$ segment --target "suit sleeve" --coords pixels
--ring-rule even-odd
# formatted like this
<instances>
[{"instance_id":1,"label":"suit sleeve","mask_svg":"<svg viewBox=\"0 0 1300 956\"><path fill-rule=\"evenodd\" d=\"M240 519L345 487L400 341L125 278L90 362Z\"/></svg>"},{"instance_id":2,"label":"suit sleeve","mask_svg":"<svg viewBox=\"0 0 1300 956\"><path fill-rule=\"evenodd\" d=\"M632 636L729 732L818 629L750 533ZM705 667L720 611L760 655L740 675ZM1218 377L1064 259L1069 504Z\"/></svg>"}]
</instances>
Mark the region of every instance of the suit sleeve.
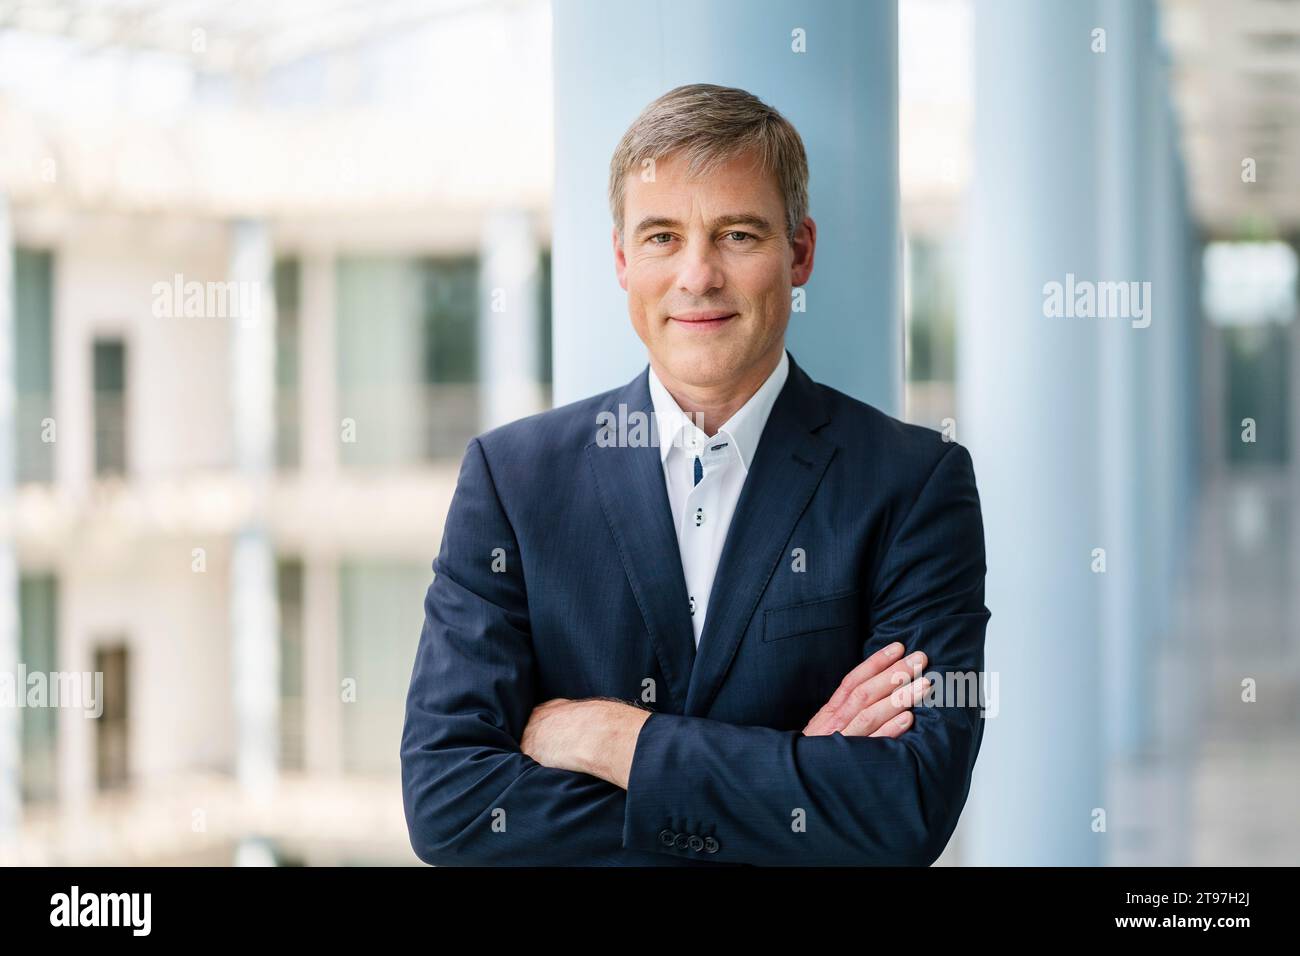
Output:
<instances>
[{"instance_id":1,"label":"suit sleeve","mask_svg":"<svg viewBox=\"0 0 1300 956\"><path fill-rule=\"evenodd\" d=\"M945 449L886 550L873 587L872 632L864 644L864 657L895 640L928 655L927 673L938 685L927 699L913 708L914 724L898 738L819 736L655 712L640 729L629 777L623 838L625 847L689 857L699 853L672 840L676 832L715 838L713 859L763 865L931 865L947 845L964 805L983 731L979 697L985 630L990 615L984 604L985 557L982 521L971 459L966 449L954 443Z\"/></svg>"},{"instance_id":2,"label":"suit sleeve","mask_svg":"<svg viewBox=\"0 0 1300 956\"><path fill-rule=\"evenodd\" d=\"M424 604L424 621L407 698L401 752L403 802L412 848L423 862L438 865L547 865L600 864L628 858L621 841L626 795L622 789L593 776L544 766L519 751L519 741L535 703L534 661L523 575L517 541L495 490L483 448L476 437L467 447Z\"/></svg>"}]
</instances>

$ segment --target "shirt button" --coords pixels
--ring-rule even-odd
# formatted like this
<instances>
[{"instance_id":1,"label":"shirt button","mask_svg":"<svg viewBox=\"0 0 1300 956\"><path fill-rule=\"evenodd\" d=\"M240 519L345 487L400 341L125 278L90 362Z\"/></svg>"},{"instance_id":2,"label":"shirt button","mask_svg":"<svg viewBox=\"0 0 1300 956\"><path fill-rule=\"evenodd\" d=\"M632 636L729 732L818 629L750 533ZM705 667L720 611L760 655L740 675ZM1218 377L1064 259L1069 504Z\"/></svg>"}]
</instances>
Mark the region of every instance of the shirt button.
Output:
<instances>
[{"instance_id":1,"label":"shirt button","mask_svg":"<svg viewBox=\"0 0 1300 956\"><path fill-rule=\"evenodd\" d=\"M700 527L704 520L704 512L702 507L697 507L695 514L695 526Z\"/></svg>"},{"instance_id":2,"label":"shirt button","mask_svg":"<svg viewBox=\"0 0 1300 956\"><path fill-rule=\"evenodd\" d=\"M695 603L695 599L692 595L690 598L690 605L689 603L691 617L693 616L696 608Z\"/></svg>"}]
</instances>

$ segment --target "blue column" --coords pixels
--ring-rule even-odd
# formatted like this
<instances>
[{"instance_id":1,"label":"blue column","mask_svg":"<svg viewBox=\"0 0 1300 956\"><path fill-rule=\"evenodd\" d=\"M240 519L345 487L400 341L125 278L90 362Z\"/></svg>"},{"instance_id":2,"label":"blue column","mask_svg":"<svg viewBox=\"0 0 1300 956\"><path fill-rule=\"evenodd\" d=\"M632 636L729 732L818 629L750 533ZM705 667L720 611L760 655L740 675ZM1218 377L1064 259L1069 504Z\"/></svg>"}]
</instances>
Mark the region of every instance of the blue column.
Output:
<instances>
[{"instance_id":1,"label":"blue column","mask_svg":"<svg viewBox=\"0 0 1300 956\"><path fill-rule=\"evenodd\" d=\"M246 484L256 505L233 536L230 571L233 690L236 725L236 776L243 795L257 802L271 796L279 777L279 641L275 554L264 504L269 500L274 444L274 375L276 318L273 279L273 250L269 229L262 220L236 222L232 232L230 280L251 285L258 304L254 314L231 319L231 398L236 472Z\"/></svg>"},{"instance_id":2,"label":"blue column","mask_svg":"<svg viewBox=\"0 0 1300 956\"><path fill-rule=\"evenodd\" d=\"M997 675L998 713L987 726L964 820L965 862L978 865L1097 865L1106 837L1092 828L1103 799L1099 608L1103 576L1093 572L1093 549L1106 546L1100 519L1098 380L1101 323L1122 320L1046 316L1045 284L1099 279L1098 92L1110 55L1092 52L1092 31L1101 25L1099 5L1091 0L1003 0L974 5L975 98L973 124L974 172L969 197L967 275L959 331L957 438L971 449L983 506L988 568L986 602L991 611L985 666Z\"/></svg>"},{"instance_id":3,"label":"blue column","mask_svg":"<svg viewBox=\"0 0 1300 956\"><path fill-rule=\"evenodd\" d=\"M1287 375L1285 384L1284 405L1279 405L1286 414L1288 429L1288 459L1287 463L1293 496L1300 492L1300 300L1298 300L1288 331ZM1206 332L1202 352L1202 367L1208 376L1212 374L1210 345L1213 341ZM1216 447L1210 438L1211 431L1207 428L1202 433L1202 460L1206 460L1211 452L1222 446L1222 438ZM1284 237L1291 247L1300 269L1300 231L1293 231ZM1293 522L1296 545L1296 553L1300 555L1300 522ZM1300 587L1291 589L1295 608L1300 612ZM1198 257L1198 269L1203 261Z\"/></svg>"},{"instance_id":4,"label":"blue column","mask_svg":"<svg viewBox=\"0 0 1300 956\"><path fill-rule=\"evenodd\" d=\"M706 4L684 0L621 4L597 0L566 0L554 7L556 182L554 198L553 271L554 404L561 404L622 384L644 366L647 356L628 319L626 296L615 280L606 184L610 157L623 132L650 101L677 85L703 81L747 89L782 112L798 128L810 157L810 208L819 236L814 276L807 287L806 312L792 314L787 345L813 377L894 414L901 414L903 384L897 153L897 9L893 0L830 0L806 7L772 0L715 0Z\"/></svg>"},{"instance_id":5,"label":"blue column","mask_svg":"<svg viewBox=\"0 0 1300 956\"><path fill-rule=\"evenodd\" d=\"M1104 715L1107 754L1129 759L1142 751L1150 732L1150 635L1145 606L1152 575L1145 513L1152 491L1145 452L1152 425L1145 413L1147 352L1153 339L1151 327L1136 327L1129 320L1101 324L1100 390L1103 540L1108 561L1106 574L1099 580L1101 590ZM1101 164L1101 274L1114 282L1150 281L1149 233L1142 203L1148 184L1144 177L1149 121L1146 89L1152 78L1145 67L1150 57L1154 15L1149 0L1104 0L1099 24L1107 30L1107 51L1099 62L1102 69Z\"/></svg>"},{"instance_id":6,"label":"blue column","mask_svg":"<svg viewBox=\"0 0 1300 956\"><path fill-rule=\"evenodd\" d=\"M0 504L12 515L16 475L14 406L16 401L15 366L15 329L13 272L14 246L8 199L0 191ZM22 816L21 783L21 710L15 706L0 706L0 851L11 840L16 839ZM7 534L0 542L0 674L13 675L15 696L25 694L26 688L18 685L20 649L18 594L19 588L16 551L12 537Z\"/></svg>"}]
</instances>

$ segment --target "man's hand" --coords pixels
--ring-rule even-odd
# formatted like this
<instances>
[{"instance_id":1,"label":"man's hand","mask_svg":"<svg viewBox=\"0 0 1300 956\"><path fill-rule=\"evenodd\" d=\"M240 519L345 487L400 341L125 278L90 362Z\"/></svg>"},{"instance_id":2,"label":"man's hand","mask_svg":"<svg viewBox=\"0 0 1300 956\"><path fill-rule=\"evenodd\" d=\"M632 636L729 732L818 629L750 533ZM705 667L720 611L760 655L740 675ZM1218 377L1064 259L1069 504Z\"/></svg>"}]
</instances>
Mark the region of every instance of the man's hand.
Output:
<instances>
[{"instance_id":1,"label":"man's hand","mask_svg":"<svg viewBox=\"0 0 1300 956\"><path fill-rule=\"evenodd\" d=\"M590 774L626 789L635 747L642 724L651 716L651 712L619 701L599 698L576 700L556 698L534 707L521 739L520 748L523 753L544 766Z\"/></svg>"},{"instance_id":2,"label":"man's hand","mask_svg":"<svg viewBox=\"0 0 1300 956\"><path fill-rule=\"evenodd\" d=\"M910 728L912 721L911 707L923 697L931 682L919 677L927 662L926 654L918 651L904 660L897 660L904 651L903 644L896 642L875 653L847 674L831 698L810 721L802 733L807 736L828 735L838 731L844 736L897 737Z\"/></svg>"}]
</instances>

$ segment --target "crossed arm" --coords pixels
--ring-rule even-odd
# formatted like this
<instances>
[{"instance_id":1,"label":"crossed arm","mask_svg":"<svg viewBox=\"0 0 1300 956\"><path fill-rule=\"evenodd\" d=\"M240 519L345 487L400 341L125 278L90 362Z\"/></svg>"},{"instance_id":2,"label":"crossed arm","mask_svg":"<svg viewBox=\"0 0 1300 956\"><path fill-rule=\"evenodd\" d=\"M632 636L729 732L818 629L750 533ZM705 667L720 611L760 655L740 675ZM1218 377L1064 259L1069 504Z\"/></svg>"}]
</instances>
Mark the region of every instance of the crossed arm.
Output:
<instances>
[{"instance_id":1,"label":"crossed arm","mask_svg":"<svg viewBox=\"0 0 1300 956\"><path fill-rule=\"evenodd\" d=\"M475 439L467 450L425 604L425 620L410 687L401 751L404 805L413 848L423 861L441 865L559 865L670 861L663 857L766 865L930 865L947 844L964 802L983 731L978 701L912 708L925 685L904 682L918 673L916 665L884 653L897 645L925 654L932 672L976 673L982 669L984 631L989 615L983 604L984 549L979 507L969 455L959 444L946 449L894 536L875 582L872 635L865 643L865 659L801 733L657 712L605 700L535 702L531 643L516 539L498 499L483 448ZM661 837L682 830L714 836L714 851L706 856ZM504 547L510 573L493 573L490 555Z\"/></svg>"}]
</instances>

